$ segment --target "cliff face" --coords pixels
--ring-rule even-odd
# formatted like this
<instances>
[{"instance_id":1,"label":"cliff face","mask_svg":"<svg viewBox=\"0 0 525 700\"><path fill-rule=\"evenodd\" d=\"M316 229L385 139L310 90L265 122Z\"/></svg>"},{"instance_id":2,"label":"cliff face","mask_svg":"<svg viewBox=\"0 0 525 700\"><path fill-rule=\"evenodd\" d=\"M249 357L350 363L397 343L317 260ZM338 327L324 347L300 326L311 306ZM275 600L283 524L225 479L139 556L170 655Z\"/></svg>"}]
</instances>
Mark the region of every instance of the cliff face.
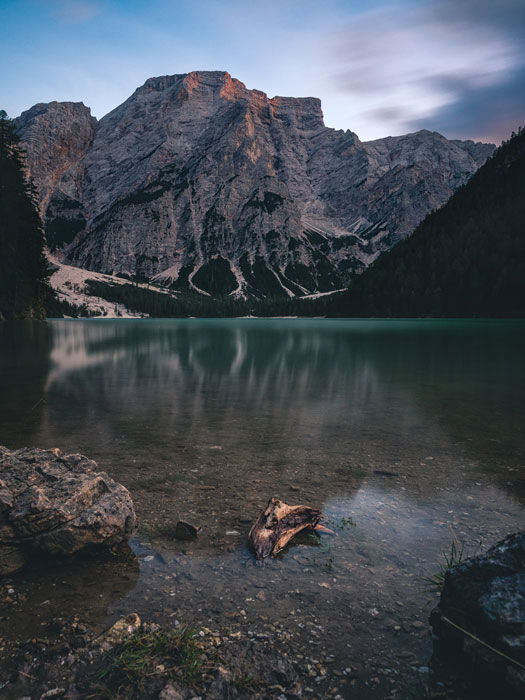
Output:
<instances>
[{"instance_id":1,"label":"cliff face","mask_svg":"<svg viewBox=\"0 0 525 700\"><path fill-rule=\"evenodd\" d=\"M46 212L50 200L67 171L78 163L85 155L93 140L96 127L96 119L91 116L90 109L81 103L65 102L37 103L15 120L19 132L23 138L23 144L28 156L31 173L40 198L42 214Z\"/></svg>"},{"instance_id":2,"label":"cliff face","mask_svg":"<svg viewBox=\"0 0 525 700\"><path fill-rule=\"evenodd\" d=\"M195 288L210 294L299 295L327 291L343 287L382 251L410 233L428 211L441 205L489 157L493 146L448 140L436 133L426 132L362 143L354 133L325 128L319 99L267 97L264 93L249 89L225 72L196 72L150 79L122 104L96 124L83 105L69 103L38 105L18 118L19 131L28 148L29 162L46 212L48 241L52 249L60 250L67 263L103 272L135 275L183 289Z\"/></svg>"}]
</instances>

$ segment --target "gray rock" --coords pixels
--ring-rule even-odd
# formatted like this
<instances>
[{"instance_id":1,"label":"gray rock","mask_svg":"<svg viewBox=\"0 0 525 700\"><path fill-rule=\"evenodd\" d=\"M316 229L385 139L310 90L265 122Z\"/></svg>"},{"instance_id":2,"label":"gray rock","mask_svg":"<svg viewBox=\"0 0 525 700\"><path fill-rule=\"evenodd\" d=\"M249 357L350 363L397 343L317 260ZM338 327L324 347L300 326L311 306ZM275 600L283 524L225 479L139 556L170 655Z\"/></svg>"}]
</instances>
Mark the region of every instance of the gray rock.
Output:
<instances>
[{"instance_id":1,"label":"gray rock","mask_svg":"<svg viewBox=\"0 0 525 700\"><path fill-rule=\"evenodd\" d=\"M435 649L436 660L459 654L459 658L468 659L468 663L462 662L461 667L468 670L476 680L508 697L521 692L525 689L525 603L525 531L510 535L483 554L454 567L447 572L443 591L438 606L431 615L431 623L438 642ZM485 646L454 626L451 622L483 641ZM485 645L489 645L503 654L494 653ZM514 659L517 663L510 662L502 654Z\"/></svg>"},{"instance_id":2,"label":"gray rock","mask_svg":"<svg viewBox=\"0 0 525 700\"><path fill-rule=\"evenodd\" d=\"M70 555L89 545L111 544L125 540L132 534L136 526L136 517L129 492L103 472L97 472L97 463L81 455L64 455L59 449L43 450L31 447L12 451L0 446L0 574L12 573L22 567L31 551L38 550L54 555Z\"/></svg>"},{"instance_id":3,"label":"gray rock","mask_svg":"<svg viewBox=\"0 0 525 700\"><path fill-rule=\"evenodd\" d=\"M63 181L63 174L83 158L93 140L97 121L91 116L90 109L82 103L64 102L39 103L22 113L16 120L17 128L24 136L24 147L27 153L32 176L40 198L42 212L46 211L49 201L59 182Z\"/></svg>"},{"instance_id":4,"label":"gray rock","mask_svg":"<svg viewBox=\"0 0 525 700\"><path fill-rule=\"evenodd\" d=\"M195 526L187 522L183 521L178 521L175 528L175 538L183 541L196 539L198 537L199 529Z\"/></svg>"},{"instance_id":5,"label":"gray rock","mask_svg":"<svg viewBox=\"0 0 525 700\"><path fill-rule=\"evenodd\" d=\"M441 205L492 153L494 145L447 140L438 133L425 131L363 143L353 132L325 128L318 98L269 97L258 90L251 90L225 72L196 72L150 79L127 100L95 124L84 105L63 102L35 106L16 121L27 150L30 169L37 184L47 218L48 240L52 249L62 250L65 262L100 272L135 275L182 289L197 289L209 294L258 295L302 295L342 288L382 252L410 233L429 211ZM65 156L59 144L67 144Z\"/></svg>"}]
</instances>

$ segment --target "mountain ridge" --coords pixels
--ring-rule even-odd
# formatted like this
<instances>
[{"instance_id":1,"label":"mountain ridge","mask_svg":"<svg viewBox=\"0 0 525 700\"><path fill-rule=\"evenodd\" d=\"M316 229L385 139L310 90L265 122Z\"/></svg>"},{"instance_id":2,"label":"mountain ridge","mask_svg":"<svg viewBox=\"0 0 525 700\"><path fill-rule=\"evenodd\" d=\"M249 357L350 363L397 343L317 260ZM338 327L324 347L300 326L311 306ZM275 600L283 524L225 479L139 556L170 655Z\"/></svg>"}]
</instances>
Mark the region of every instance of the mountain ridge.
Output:
<instances>
[{"instance_id":1,"label":"mountain ridge","mask_svg":"<svg viewBox=\"0 0 525 700\"><path fill-rule=\"evenodd\" d=\"M525 237L522 232L525 214L525 130L522 129L499 147L483 166L439 209L429 214L420 224L412 236L393 247L351 284L348 290L336 299L328 300L323 311L329 315L394 317L447 316L523 317L525 313Z\"/></svg>"},{"instance_id":2,"label":"mountain ridge","mask_svg":"<svg viewBox=\"0 0 525 700\"><path fill-rule=\"evenodd\" d=\"M429 211L441 205L482 163L494 148L490 144L450 141L438 133L424 131L362 143L354 132L326 128L319 98L268 97L221 71L195 72L147 79L126 101L97 121L82 103L52 103L36 105L15 120L28 153L29 166L39 192L50 248L67 263L109 274L119 274L211 295L258 296L299 296L326 292L345 286L381 253L409 234Z\"/></svg>"}]
</instances>

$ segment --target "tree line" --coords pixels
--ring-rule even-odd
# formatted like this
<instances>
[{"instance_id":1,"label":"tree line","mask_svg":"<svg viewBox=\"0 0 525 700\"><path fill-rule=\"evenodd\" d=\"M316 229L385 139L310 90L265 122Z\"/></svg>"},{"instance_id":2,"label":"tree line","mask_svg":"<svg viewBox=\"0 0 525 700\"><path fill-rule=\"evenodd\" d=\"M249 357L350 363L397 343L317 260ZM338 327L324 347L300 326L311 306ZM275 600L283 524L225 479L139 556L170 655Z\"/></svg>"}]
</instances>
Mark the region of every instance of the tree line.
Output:
<instances>
[{"instance_id":1,"label":"tree line","mask_svg":"<svg viewBox=\"0 0 525 700\"><path fill-rule=\"evenodd\" d=\"M328 315L343 316L417 317L425 316L448 317L525 317L525 130L521 129L501 145L481 168L439 209L429 214L411 236L384 253L359 277L355 279L346 292L327 301L325 310Z\"/></svg>"},{"instance_id":2,"label":"tree line","mask_svg":"<svg viewBox=\"0 0 525 700\"><path fill-rule=\"evenodd\" d=\"M48 282L48 272L46 259L44 253L45 241L42 223L39 215L36 192L27 174L25 158L14 123L8 119L5 111L0 110L0 320L33 318L37 320L46 316L46 306L52 295Z\"/></svg>"}]
</instances>

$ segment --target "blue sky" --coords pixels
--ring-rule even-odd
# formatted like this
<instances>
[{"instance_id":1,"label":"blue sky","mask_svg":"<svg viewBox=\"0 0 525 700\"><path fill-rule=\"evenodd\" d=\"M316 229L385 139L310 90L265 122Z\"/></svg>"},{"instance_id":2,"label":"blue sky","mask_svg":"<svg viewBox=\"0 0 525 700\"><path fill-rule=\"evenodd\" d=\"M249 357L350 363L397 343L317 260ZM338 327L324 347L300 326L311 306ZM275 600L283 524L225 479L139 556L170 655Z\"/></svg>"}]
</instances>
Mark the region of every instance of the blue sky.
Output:
<instances>
[{"instance_id":1,"label":"blue sky","mask_svg":"<svg viewBox=\"0 0 525 700\"><path fill-rule=\"evenodd\" d=\"M198 70L226 70L247 85L272 95L320 96L327 126L354 130L363 140L404 133L422 128L437 130L449 137L499 142L525 121L525 0L257 0L0 0L0 33L4 69L0 78L0 107L14 117L35 103L56 100L83 101L99 118L122 102L149 77Z\"/></svg>"}]
</instances>

